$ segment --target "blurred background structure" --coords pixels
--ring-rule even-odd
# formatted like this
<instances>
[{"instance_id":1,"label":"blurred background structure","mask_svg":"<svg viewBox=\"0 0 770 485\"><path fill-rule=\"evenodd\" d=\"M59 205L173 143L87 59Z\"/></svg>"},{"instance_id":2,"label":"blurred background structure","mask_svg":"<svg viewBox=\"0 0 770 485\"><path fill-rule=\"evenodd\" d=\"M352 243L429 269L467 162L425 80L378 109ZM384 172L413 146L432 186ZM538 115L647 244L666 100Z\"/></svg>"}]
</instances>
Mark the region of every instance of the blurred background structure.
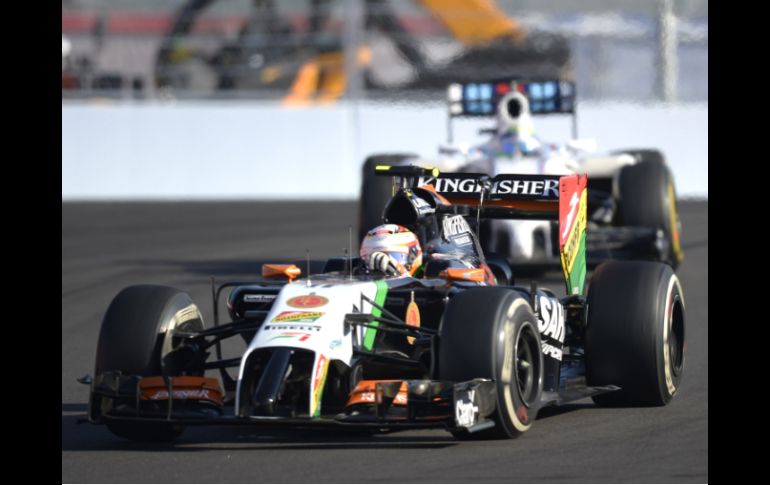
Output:
<instances>
[{"instance_id":1,"label":"blurred background structure","mask_svg":"<svg viewBox=\"0 0 770 485\"><path fill-rule=\"evenodd\" d=\"M452 81L479 81L512 76L565 78L576 81L580 135L597 139L600 150L650 146L664 150L674 172L680 196L708 197L708 0L554 0L547 2L531 0L62 0L62 196L64 200L122 199L319 198L354 199L358 194L363 159L374 152L416 153L431 157L446 138L446 87ZM562 143L569 137L569 121L537 120L540 138ZM455 127L456 141L479 144L478 122Z\"/></svg>"},{"instance_id":2,"label":"blurred background structure","mask_svg":"<svg viewBox=\"0 0 770 485\"><path fill-rule=\"evenodd\" d=\"M327 100L340 97L379 98L407 91L442 90L449 81L470 76L491 77L514 70L534 75L562 74L576 80L583 100L655 100L708 101L708 0L600 0L539 2L534 0L263 0L62 0L62 97L221 98L280 99L318 97Z\"/></svg>"}]
</instances>

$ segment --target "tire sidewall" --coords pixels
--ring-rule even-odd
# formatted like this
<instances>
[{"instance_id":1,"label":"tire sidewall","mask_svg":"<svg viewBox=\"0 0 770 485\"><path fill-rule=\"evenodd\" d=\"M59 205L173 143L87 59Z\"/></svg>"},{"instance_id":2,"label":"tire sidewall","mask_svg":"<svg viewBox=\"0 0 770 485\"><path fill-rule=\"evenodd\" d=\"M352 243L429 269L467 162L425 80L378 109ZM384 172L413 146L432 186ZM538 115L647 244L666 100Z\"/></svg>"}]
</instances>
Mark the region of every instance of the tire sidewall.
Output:
<instances>
[{"instance_id":1,"label":"tire sidewall","mask_svg":"<svg viewBox=\"0 0 770 485\"><path fill-rule=\"evenodd\" d=\"M685 307L681 284L670 266L661 263L634 261L610 261L599 266L592 277L588 297L588 325L586 339L587 382L589 386L618 385L620 390L594 397L598 404L627 406L666 405L677 392L683 373L685 346ZM672 369L673 357L669 346L675 329L679 339L677 351L681 357L681 368L676 372Z\"/></svg>"},{"instance_id":2,"label":"tire sidewall","mask_svg":"<svg viewBox=\"0 0 770 485\"><path fill-rule=\"evenodd\" d=\"M674 357L670 349L670 342L674 336L675 326L675 310L679 311L684 312L684 299L680 282L676 275L671 270L663 272L660 288L663 294L660 301L664 304L660 305L655 328L655 347L657 362L658 385L661 401L665 404L669 403L678 391L682 378L685 355L684 344L686 337L684 324L681 329L682 346L681 353L681 364L678 372L674 367ZM678 310L676 305L681 305Z\"/></svg>"},{"instance_id":3,"label":"tire sidewall","mask_svg":"<svg viewBox=\"0 0 770 485\"><path fill-rule=\"evenodd\" d=\"M508 436L515 436L529 430L537 415L542 390L543 360L537 327L537 322L526 300L518 295L512 294L505 311L497 320L497 326L494 333L494 374L497 382L498 404L498 424L502 426ZM535 373L535 394L530 396L525 400L519 388L516 361L520 345L526 345L526 339L532 339L532 353L537 369Z\"/></svg>"},{"instance_id":4,"label":"tire sidewall","mask_svg":"<svg viewBox=\"0 0 770 485\"><path fill-rule=\"evenodd\" d=\"M203 330L204 325L201 313L188 294L174 288L151 285L139 285L124 289L113 300L103 320L98 343L95 367L95 375L111 371L120 371L125 373L144 376L159 375L171 375L174 370L166 368L163 358L173 348L173 335L176 330L196 331Z\"/></svg>"}]
</instances>

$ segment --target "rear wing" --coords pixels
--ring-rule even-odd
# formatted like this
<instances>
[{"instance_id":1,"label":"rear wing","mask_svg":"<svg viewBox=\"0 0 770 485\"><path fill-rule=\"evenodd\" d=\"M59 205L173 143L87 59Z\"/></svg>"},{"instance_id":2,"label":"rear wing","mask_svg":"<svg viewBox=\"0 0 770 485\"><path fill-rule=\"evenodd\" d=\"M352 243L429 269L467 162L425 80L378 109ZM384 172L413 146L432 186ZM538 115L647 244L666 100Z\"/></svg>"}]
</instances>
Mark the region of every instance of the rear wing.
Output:
<instances>
[{"instance_id":1,"label":"rear wing","mask_svg":"<svg viewBox=\"0 0 770 485\"><path fill-rule=\"evenodd\" d=\"M554 79L534 79L507 78L480 82L451 83L447 88L448 118L448 139L452 142L452 122L454 118L462 117L471 118L490 118L496 116L499 101L507 94L512 91L517 91L527 97L531 115L572 115L572 136L577 139L576 87L574 82L570 81Z\"/></svg>"},{"instance_id":2,"label":"rear wing","mask_svg":"<svg viewBox=\"0 0 770 485\"><path fill-rule=\"evenodd\" d=\"M407 189L418 188L433 192L446 201L447 205L436 207L437 212L456 213L459 208L475 209L478 218L493 219L557 220L558 224L560 257L568 294L583 294L585 288L586 266L587 182L586 175L569 175L565 176L517 174L500 174L493 177L479 173L439 173L438 169L413 166L378 166L375 170L377 174L401 177L400 186Z\"/></svg>"}]
</instances>

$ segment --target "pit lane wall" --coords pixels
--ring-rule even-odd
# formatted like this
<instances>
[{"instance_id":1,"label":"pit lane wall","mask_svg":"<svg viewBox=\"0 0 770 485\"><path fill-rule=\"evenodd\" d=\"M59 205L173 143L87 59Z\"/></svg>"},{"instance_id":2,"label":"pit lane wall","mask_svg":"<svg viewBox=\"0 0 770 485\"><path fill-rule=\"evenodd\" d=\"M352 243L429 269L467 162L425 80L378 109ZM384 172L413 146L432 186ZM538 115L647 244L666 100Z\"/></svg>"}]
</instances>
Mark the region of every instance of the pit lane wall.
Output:
<instances>
[{"instance_id":1,"label":"pit lane wall","mask_svg":"<svg viewBox=\"0 0 770 485\"><path fill-rule=\"evenodd\" d=\"M367 102L287 109L276 103L236 102L123 103L119 102L62 102L62 200L229 199L354 199L358 197L361 165L366 155L377 152L414 152L426 156L437 156L438 145L448 137L445 105L388 104ZM708 104L646 105L612 103L580 104L578 124L580 138L596 138L599 150L656 147L664 151L673 170L680 197L708 197ZM545 141L563 142L571 135L568 117L536 119L538 134ZM454 141L478 144L485 138L477 134L478 128L491 126L493 122L461 120L454 122Z\"/></svg>"}]
</instances>

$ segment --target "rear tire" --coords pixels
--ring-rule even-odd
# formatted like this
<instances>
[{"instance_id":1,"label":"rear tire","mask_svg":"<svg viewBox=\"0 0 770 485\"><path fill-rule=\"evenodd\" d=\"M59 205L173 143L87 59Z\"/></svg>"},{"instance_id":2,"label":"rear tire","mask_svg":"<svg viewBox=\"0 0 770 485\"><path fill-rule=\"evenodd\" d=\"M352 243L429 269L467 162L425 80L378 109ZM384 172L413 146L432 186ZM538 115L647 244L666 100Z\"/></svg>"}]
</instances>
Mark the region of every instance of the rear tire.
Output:
<instances>
[{"instance_id":1,"label":"rear tire","mask_svg":"<svg viewBox=\"0 0 770 485\"><path fill-rule=\"evenodd\" d=\"M683 252L681 246L681 224L678 214L674 181L673 176L665 163L663 154L656 150L629 150L622 152L637 157L638 164L624 166L619 173L618 186L618 215L617 224L625 226L633 226L648 227L662 230L669 247L661 261L676 269L683 259Z\"/></svg>"},{"instance_id":2,"label":"rear tire","mask_svg":"<svg viewBox=\"0 0 770 485\"><path fill-rule=\"evenodd\" d=\"M472 288L454 296L448 304L442 324L439 349L438 372L441 379L459 382L480 378L493 379L497 385L497 405L492 417L497 424L494 428L473 434L455 433L456 438L515 438L528 431L536 417L542 392L543 360L536 320L526 298L516 291L503 288Z\"/></svg>"},{"instance_id":3,"label":"rear tire","mask_svg":"<svg viewBox=\"0 0 770 485\"><path fill-rule=\"evenodd\" d=\"M383 224L383 210L392 197L392 181L390 177L379 176L375 175L374 170L377 165L395 165L408 158L414 158L418 155L408 154L383 154L373 155L367 158L362 169L362 183L359 204L359 214L358 241L362 241L368 231L377 226Z\"/></svg>"},{"instance_id":4,"label":"rear tire","mask_svg":"<svg viewBox=\"0 0 770 485\"><path fill-rule=\"evenodd\" d=\"M586 344L587 381L589 386L618 385L621 390L594 396L593 401L600 406L660 406L669 403L678 390L683 373L685 342L685 306L681 286L677 277L669 266L660 263L635 261L612 261L601 264L593 274L589 286Z\"/></svg>"},{"instance_id":5,"label":"rear tire","mask_svg":"<svg viewBox=\"0 0 770 485\"><path fill-rule=\"evenodd\" d=\"M154 285L138 285L125 288L111 302L102 323L96 354L95 375L111 372L142 376L177 375L183 371L175 358L176 343L173 335L175 330L198 331L204 328L202 316L189 295L174 288ZM131 440L142 441L169 441L179 436L185 427L165 423L137 422L109 419L104 421L112 433ZM99 398L92 397L92 406L96 405L93 400Z\"/></svg>"}]
</instances>

